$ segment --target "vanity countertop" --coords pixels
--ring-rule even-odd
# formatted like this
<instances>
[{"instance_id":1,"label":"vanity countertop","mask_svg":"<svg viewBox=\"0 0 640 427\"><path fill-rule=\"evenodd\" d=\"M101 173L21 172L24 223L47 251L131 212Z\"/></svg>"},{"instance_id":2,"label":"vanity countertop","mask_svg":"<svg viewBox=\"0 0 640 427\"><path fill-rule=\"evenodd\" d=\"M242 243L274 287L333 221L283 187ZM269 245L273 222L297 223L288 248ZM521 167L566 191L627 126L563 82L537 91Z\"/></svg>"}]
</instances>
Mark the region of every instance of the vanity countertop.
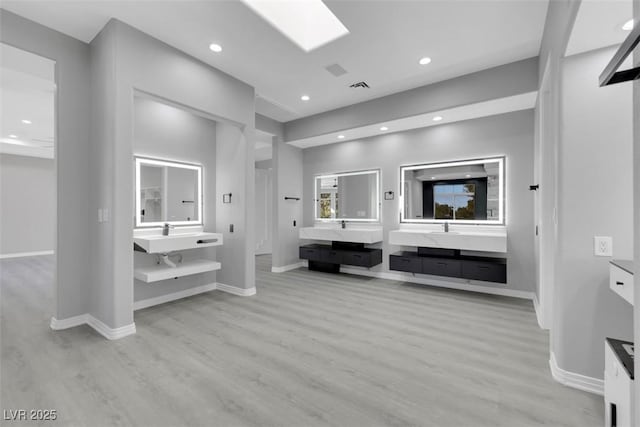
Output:
<instances>
[{"instance_id":1,"label":"vanity countertop","mask_svg":"<svg viewBox=\"0 0 640 427\"><path fill-rule=\"evenodd\" d=\"M627 349L634 349L634 342L625 341L611 338L606 338L606 340L621 364L623 365L629 376L633 381L634 377L634 354L630 354Z\"/></svg>"},{"instance_id":2,"label":"vanity countertop","mask_svg":"<svg viewBox=\"0 0 640 427\"><path fill-rule=\"evenodd\" d=\"M309 240L320 240L361 243L370 244L383 241L383 230L381 226L355 226L350 224L345 229L338 226L324 226L304 227L299 229L299 238Z\"/></svg>"},{"instance_id":3,"label":"vanity countertop","mask_svg":"<svg viewBox=\"0 0 640 427\"><path fill-rule=\"evenodd\" d=\"M393 245L408 246L442 248L505 253L507 250L507 233L505 227L499 227L491 228L487 227L477 228L467 228L457 227L448 232L438 229L430 228L426 229L408 228L390 231L389 234L389 243Z\"/></svg>"},{"instance_id":4,"label":"vanity countertop","mask_svg":"<svg viewBox=\"0 0 640 427\"><path fill-rule=\"evenodd\" d=\"M631 260L612 259L610 262L613 265L631 274L634 274L634 262Z\"/></svg>"}]
</instances>

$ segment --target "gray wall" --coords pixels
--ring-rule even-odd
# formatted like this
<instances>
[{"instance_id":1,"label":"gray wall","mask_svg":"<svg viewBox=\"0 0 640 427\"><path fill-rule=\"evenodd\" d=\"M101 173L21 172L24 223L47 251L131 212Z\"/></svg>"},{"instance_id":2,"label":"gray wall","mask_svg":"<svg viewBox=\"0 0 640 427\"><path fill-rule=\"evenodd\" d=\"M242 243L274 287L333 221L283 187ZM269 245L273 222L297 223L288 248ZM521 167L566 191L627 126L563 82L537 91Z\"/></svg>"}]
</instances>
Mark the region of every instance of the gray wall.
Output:
<instances>
[{"instance_id":1,"label":"gray wall","mask_svg":"<svg viewBox=\"0 0 640 427\"><path fill-rule=\"evenodd\" d=\"M640 80L636 80L633 84L633 108L632 110L634 119L633 130L633 153L634 158L633 169L634 184L640 182ZM634 259L635 271L640 272L640 185L634 185L634 247L639 248L634 251ZM635 292L634 299L634 343L640 343L640 292ZM634 0L634 22L640 22L640 0ZM635 404L635 425L640 425L640 404ZM635 381L635 394L637 400L640 395L640 381ZM633 62L636 67L640 66L640 54L634 54ZM635 372L640 372L640 358L635 357Z\"/></svg>"},{"instance_id":2,"label":"gray wall","mask_svg":"<svg viewBox=\"0 0 640 427\"><path fill-rule=\"evenodd\" d=\"M273 236L272 267L283 267L299 263L298 239L298 231L303 221L302 209L306 199L313 199L313 193L303 193L303 150L285 143L281 137L273 137L273 159L274 186L273 191L275 199L274 208L274 226L276 231ZM292 197L300 197L301 201L289 200L284 200L285 196Z\"/></svg>"},{"instance_id":3,"label":"gray wall","mask_svg":"<svg viewBox=\"0 0 640 427\"><path fill-rule=\"evenodd\" d=\"M89 48L86 44L4 10L0 10L0 41L13 46L56 61L56 81L57 87L56 106L57 222L56 263L56 285L54 317L64 319L87 312L88 285L91 280L89 265L90 242L87 238L90 217L95 217L93 209L89 209L86 202L90 192L89 179L89 97Z\"/></svg>"},{"instance_id":4,"label":"gray wall","mask_svg":"<svg viewBox=\"0 0 640 427\"><path fill-rule=\"evenodd\" d=\"M110 327L115 328L131 324L133 320L133 262L132 245L134 188L133 153L134 91L138 91L158 97L174 104L215 118L218 123L224 123L239 129L239 133L229 138L220 138L221 125L217 127L216 147L218 151L227 144L240 144L242 148L234 152L237 157L226 163L236 165L234 170L216 170L216 187L220 184L220 176L226 174L238 184L234 193L238 208L243 214L234 219L240 233L236 239L225 237L225 245L218 250L218 254L235 253L234 262L225 264L218 278L228 284L241 287L254 287L254 263L252 235L253 221L253 130L255 117L253 88L117 20L111 20L92 43L95 66L93 108L96 119L94 133L92 158L97 164L91 185L96 192L90 209L107 208L111 213L110 222L102 224L93 244L97 249L92 256L94 269L102 268L102 278L95 291L91 312ZM216 222L225 218L216 208ZM216 162L224 161L217 150ZM188 77L180 79L175 70Z\"/></svg>"},{"instance_id":5,"label":"gray wall","mask_svg":"<svg viewBox=\"0 0 640 427\"><path fill-rule=\"evenodd\" d=\"M633 242L630 236L633 229L632 130L632 85L621 84L599 88L597 78L615 52L612 47L569 57L563 61L561 133L559 181L561 196L559 203L559 258L557 264L558 317L554 325L554 353L560 368L591 377L602 378L604 362L604 340L606 336L632 340L632 307L609 289L609 257L595 257L593 251L593 236L613 236L613 258L633 259Z\"/></svg>"},{"instance_id":6,"label":"gray wall","mask_svg":"<svg viewBox=\"0 0 640 427\"><path fill-rule=\"evenodd\" d=\"M536 91L538 86L538 59L536 57L485 70L406 91L292 121L285 123L285 140L289 141L386 121L499 98Z\"/></svg>"},{"instance_id":7,"label":"gray wall","mask_svg":"<svg viewBox=\"0 0 640 427\"><path fill-rule=\"evenodd\" d=\"M216 123L187 111L143 97L136 97L134 103L134 128L133 151L135 155L173 160L182 162L202 164L203 170L204 212L204 230L216 230L215 210L216 206ZM203 273L149 284L135 280L134 299L137 301L216 282L216 272ZM200 258L216 260L216 248L204 248L196 250L183 252L185 259ZM134 252L134 265L136 266L155 263L155 256Z\"/></svg>"},{"instance_id":8,"label":"gray wall","mask_svg":"<svg viewBox=\"0 0 640 427\"><path fill-rule=\"evenodd\" d=\"M0 154L0 222L0 255L29 252L46 251L52 251L55 247L56 208L56 198L55 161L51 159L5 154Z\"/></svg>"},{"instance_id":9,"label":"gray wall","mask_svg":"<svg viewBox=\"0 0 640 427\"><path fill-rule=\"evenodd\" d=\"M379 136L366 139L305 149L303 153L304 177L304 226L313 226L313 179L315 174L354 170L381 169L381 192L393 190L397 195L399 190L399 167L403 165L479 158L493 156L506 156L506 205L508 240L508 288L525 291L533 291L533 215L532 194L527 190L533 176L532 166L534 121L533 109L512 113ZM388 244L388 232L399 228L399 198L390 201L382 199L382 224L384 228L383 265L374 267L375 271L388 271L388 255L402 249Z\"/></svg>"}]
</instances>

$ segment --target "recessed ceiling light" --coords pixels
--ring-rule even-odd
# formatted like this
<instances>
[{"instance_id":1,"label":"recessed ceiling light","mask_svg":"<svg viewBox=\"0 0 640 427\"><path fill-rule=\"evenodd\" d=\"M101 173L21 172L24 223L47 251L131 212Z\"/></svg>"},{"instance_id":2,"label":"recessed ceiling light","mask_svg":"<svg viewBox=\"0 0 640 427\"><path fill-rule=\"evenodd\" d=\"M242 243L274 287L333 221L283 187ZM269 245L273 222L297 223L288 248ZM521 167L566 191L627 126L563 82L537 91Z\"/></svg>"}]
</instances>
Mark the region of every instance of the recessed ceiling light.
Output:
<instances>
[{"instance_id":1,"label":"recessed ceiling light","mask_svg":"<svg viewBox=\"0 0 640 427\"><path fill-rule=\"evenodd\" d=\"M325 4L321 0L285 1L242 0L245 4L293 42L306 52L310 51L335 40L350 32Z\"/></svg>"},{"instance_id":2,"label":"recessed ceiling light","mask_svg":"<svg viewBox=\"0 0 640 427\"><path fill-rule=\"evenodd\" d=\"M440 121L444 118L440 116L436 116L431 120L436 121Z\"/></svg>"},{"instance_id":3,"label":"recessed ceiling light","mask_svg":"<svg viewBox=\"0 0 640 427\"><path fill-rule=\"evenodd\" d=\"M472 176L469 174L467 174L466 177L469 178Z\"/></svg>"},{"instance_id":4,"label":"recessed ceiling light","mask_svg":"<svg viewBox=\"0 0 640 427\"><path fill-rule=\"evenodd\" d=\"M437 178L434 176L430 178L433 180Z\"/></svg>"},{"instance_id":5,"label":"recessed ceiling light","mask_svg":"<svg viewBox=\"0 0 640 427\"><path fill-rule=\"evenodd\" d=\"M380 131L387 131L388 129L388 127L384 126L383 125L380 129Z\"/></svg>"},{"instance_id":6,"label":"recessed ceiling light","mask_svg":"<svg viewBox=\"0 0 640 427\"><path fill-rule=\"evenodd\" d=\"M25 119L21 120L22 123L27 124L32 124L32 122L31 121L27 119Z\"/></svg>"},{"instance_id":7,"label":"recessed ceiling light","mask_svg":"<svg viewBox=\"0 0 640 427\"><path fill-rule=\"evenodd\" d=\"M338 135L337 138L339 139L343 139L346 137L343 135Z\"/></svg>"},{"instance_id":8,"label":"recessed ceiling light","mask_svg":"<svg viewBox=\"0 0 640 427\"><path fill-rule=\"evenodd\" d=\"M302 101L309 101L310 99L311 98L307 95L302 95L301 98Z\"/></svg>"},{"instance_id":9,"label":"recessed ceiling light","mask_svg":"<svg viewBox=\"0 0 640 427\"><path fill-rule=\"evenodd\" d=\"M622 27L622 30L626 31L630 31L633 29L634 25L634 21L635 20L631 19L625 23Z\"/></svg>"},{"instance_id":10,"label":"recessed ceiling light","mask_svg":"<svg viewBox=\"0 0 640 427\"><path fill-rule=\"evenodd\" d=\"M219 44L213 43L209 45L209 49L214 52L217 53L221 52L222 51L222 47Z\"/></svg>"},{"instance_id":11,"label":"recessed ceiling light","mask_svg":"<svg viewBox=\"0 0 640 427\"><path fill-rule=\"evenodd\" d=\"M10 134L9 136L8 134L9 138L18 138L18 136L14 134Z\"/></svg>"},{"instance_id":12,"label":"recessed ceiling light","mask_svg":"<svg viewBox=\"0 0 640 427\"><path fill-rule=\"evenodd\" d=\"M430 57L424 57L420 59L419 62L420 65L426 65L430 63L432 61Z\"/></svg>"}]
</instances>

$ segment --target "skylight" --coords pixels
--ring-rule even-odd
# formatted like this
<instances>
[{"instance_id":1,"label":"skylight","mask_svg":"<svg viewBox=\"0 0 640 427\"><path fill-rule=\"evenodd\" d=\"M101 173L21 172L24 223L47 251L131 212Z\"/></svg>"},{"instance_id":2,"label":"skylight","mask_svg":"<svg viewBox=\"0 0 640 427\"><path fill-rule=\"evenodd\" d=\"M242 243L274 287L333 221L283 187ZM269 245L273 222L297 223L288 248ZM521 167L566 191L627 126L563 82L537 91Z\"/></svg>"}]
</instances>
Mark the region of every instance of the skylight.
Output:
<instances>
[{"instance_id":1,"label":"skylight","mask_svg":"<svg viewBox=\"0 0 640 427\"><path fill-rule=\"evenodd\" d=\"M245 4L306 52L313 50L349 33L349 31L321 0L241 0Z\"/></svg>"}]
</instances>

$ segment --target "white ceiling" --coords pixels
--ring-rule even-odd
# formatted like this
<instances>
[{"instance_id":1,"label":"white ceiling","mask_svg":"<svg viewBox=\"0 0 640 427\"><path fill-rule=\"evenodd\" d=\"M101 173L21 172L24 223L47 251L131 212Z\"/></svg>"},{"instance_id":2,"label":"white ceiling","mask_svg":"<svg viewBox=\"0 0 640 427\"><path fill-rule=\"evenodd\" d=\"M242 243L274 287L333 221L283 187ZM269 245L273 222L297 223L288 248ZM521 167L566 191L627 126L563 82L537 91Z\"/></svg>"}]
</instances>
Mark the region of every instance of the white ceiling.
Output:
<instances>
[{"instance_id":1,"label":"white ceiling","mask_svg":"<svg viewBox=\"0 0 640 427\"><path fill-rule=\"evenodd\" d=\"M546 14L548 0L431 0L409 1L385 0L358 1L326 0L327 5L351 33L307 54L239 1L143 1L108 1L96 0L74 1L29 1L3 0L2 7L88 43L113 16L254 86L258 95L257 112L282 122L337 108L537 55L539 50ZM335 78L324 67L338 63L349 73ZM207 47L213 41L223 46L223 52L214 55ZM366 80L371 89L350 89L349 84ZM420 66L417 61L426 55L433 58L431 65ZM306 103L299 99L303 93L312 99Z\"/></svg>"},{"instance_id":2,"label":"white ceiling","mask_svg":"<svg viewBox=\"0 0 640 427\"><path fill-rule=\"evenodd\" d=\"M582 0L571 35L566 52L567 56L622 43L629 33L621 28L628 20L633 18L632 0Z\"/></svg>"},{"instance_id":3,"label":"white ceiling","mask_svg":"<svg viewBox=\"0 0 640 427\"><path fill-rule=\"evenodd\" d=\"M0 152L5 153L50 158L54 157L54 102L55 94L54 71L55 65L53 61L38 56L0 43ZM25 124L21 120L29 120L32 124ZM8 136L13 134L18 138L12 138Z\"/></svg>"}]
</instances>

